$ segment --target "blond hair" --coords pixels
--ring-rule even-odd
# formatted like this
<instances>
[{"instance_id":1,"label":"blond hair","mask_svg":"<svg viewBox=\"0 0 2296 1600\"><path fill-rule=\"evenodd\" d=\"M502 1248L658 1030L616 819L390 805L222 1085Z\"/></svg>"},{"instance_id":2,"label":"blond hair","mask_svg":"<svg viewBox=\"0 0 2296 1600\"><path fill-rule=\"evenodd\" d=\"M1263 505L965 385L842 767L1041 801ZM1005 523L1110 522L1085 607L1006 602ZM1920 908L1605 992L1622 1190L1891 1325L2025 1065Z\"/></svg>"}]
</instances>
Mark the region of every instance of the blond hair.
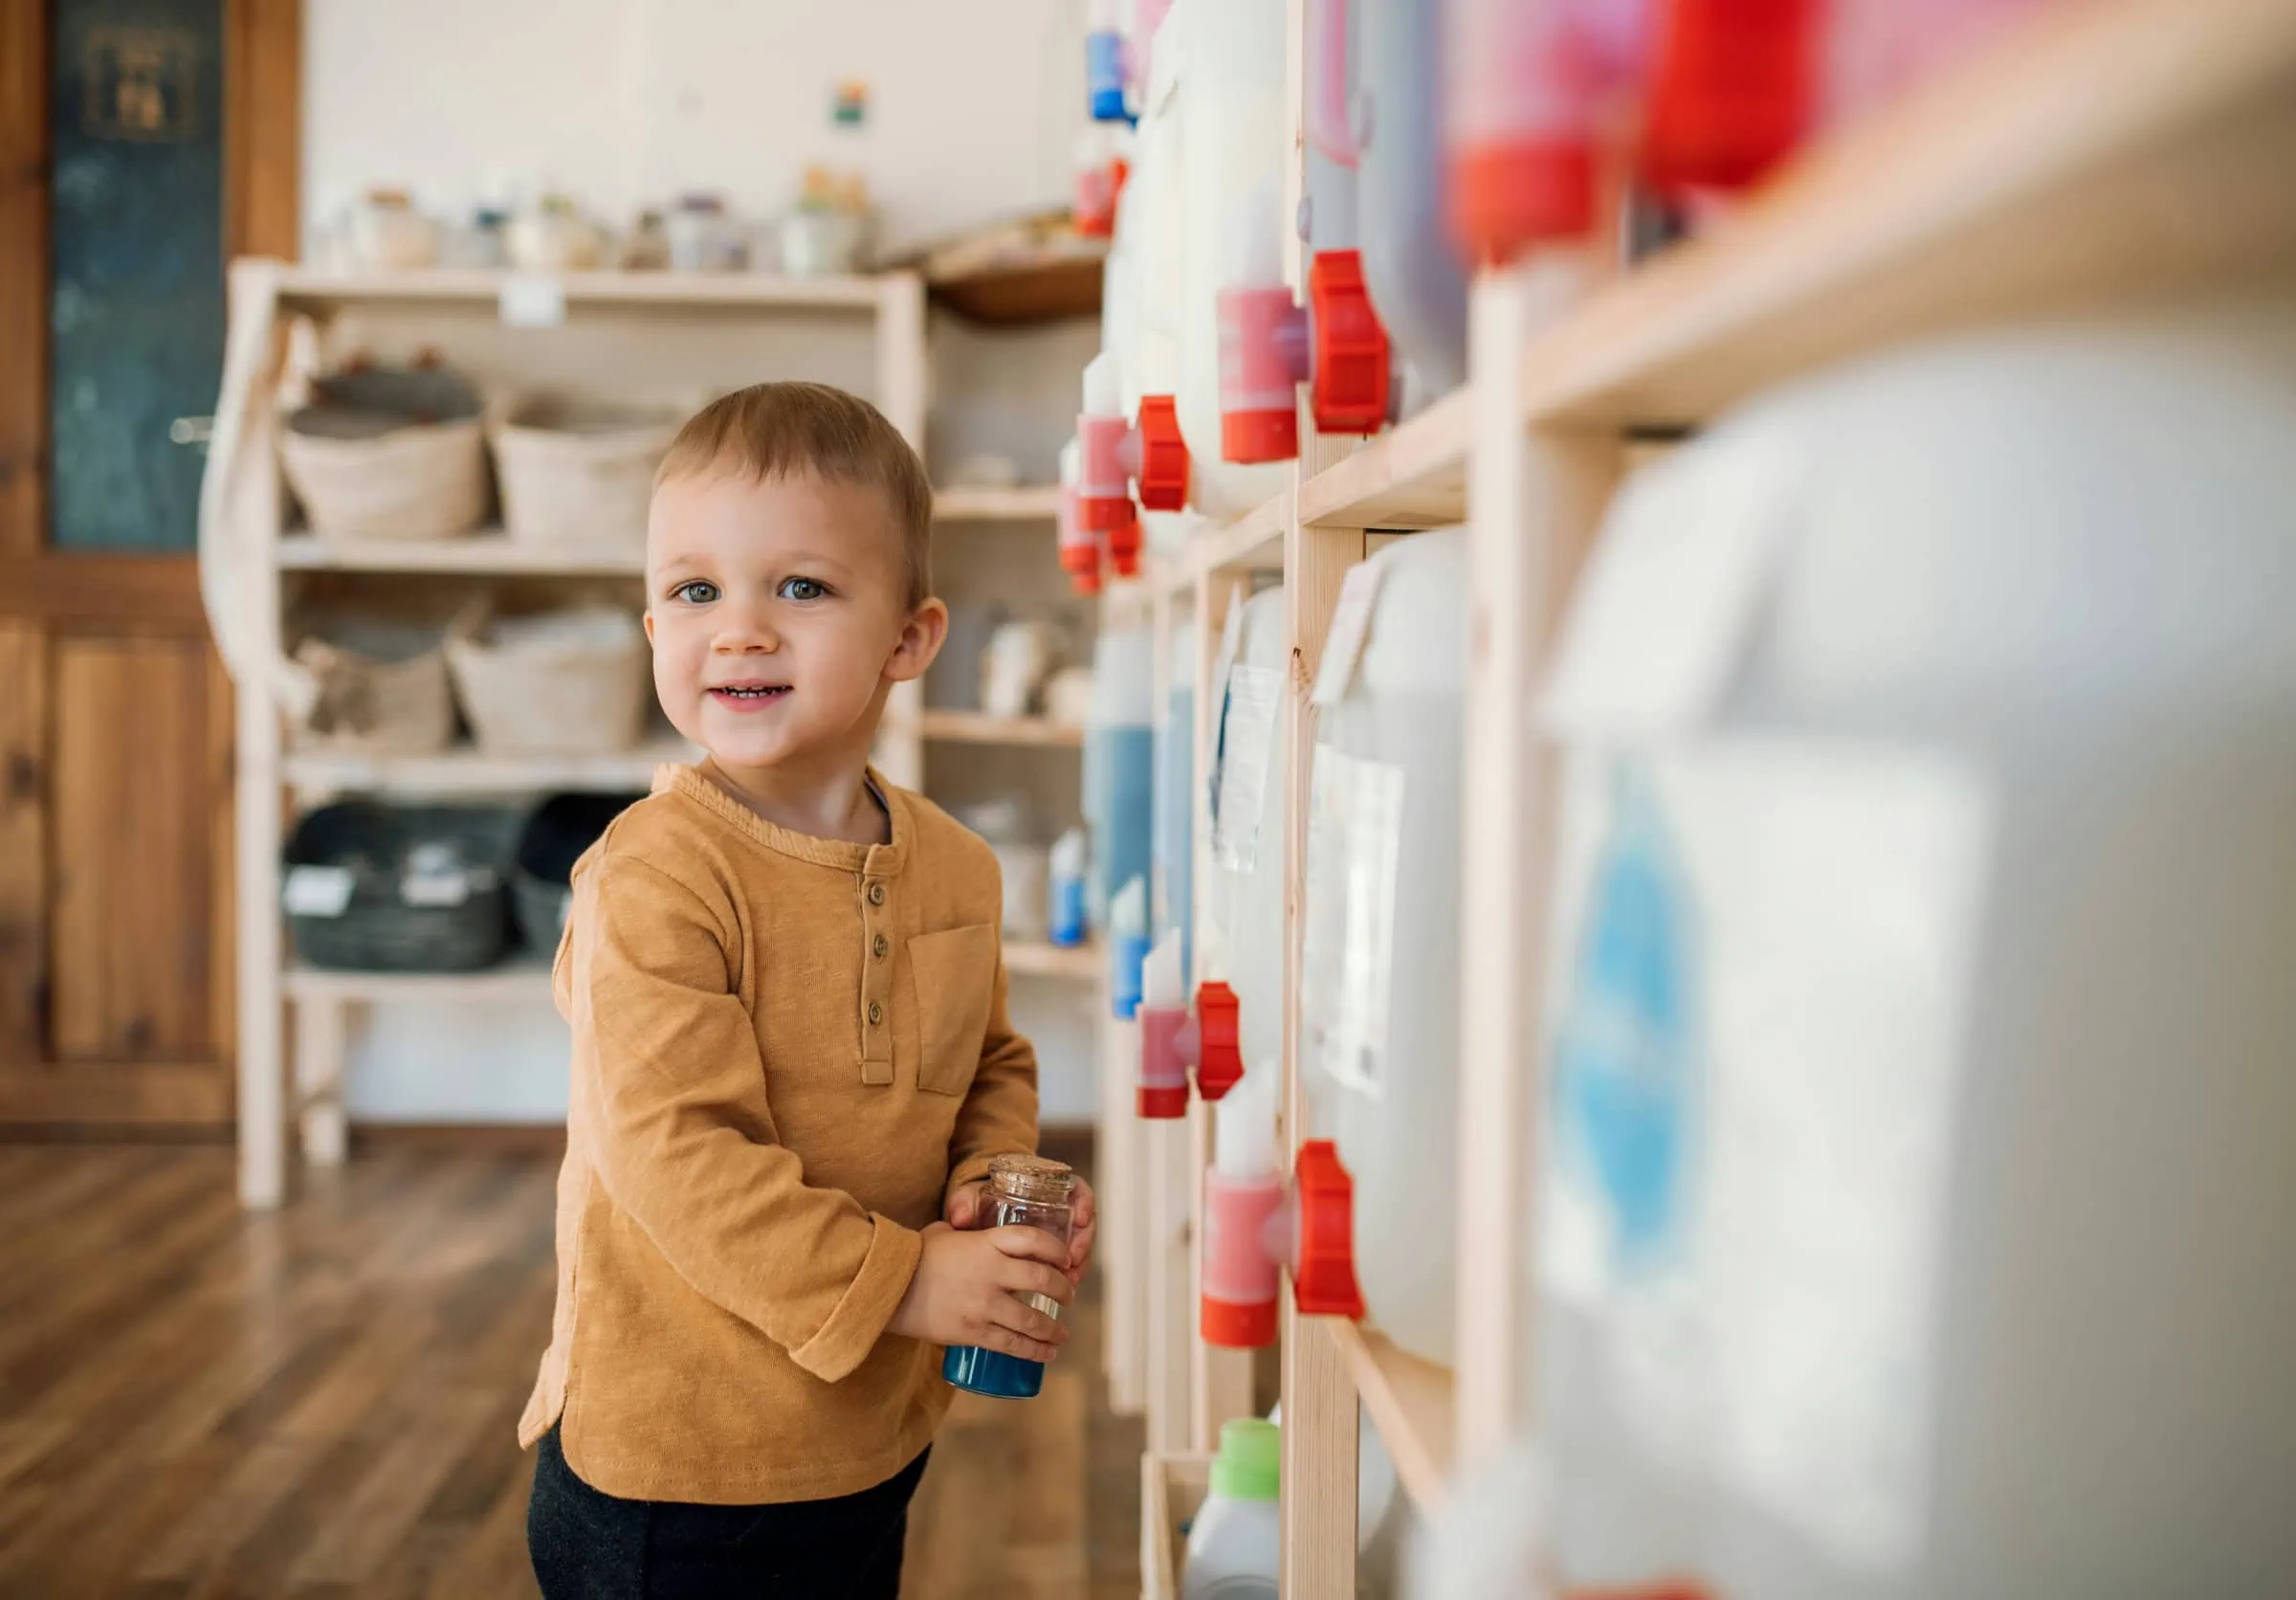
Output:
<instances>
[{"instance_id":1,"label":"blond hair","mask_svg":"<svg viewBox=\"0 0 2296 1600\"><path fill-rule=\"evenodd\" d=\"M842 389L811 382L776 382L751 386L713 401L682 425L657 470L655 485L717 469L743 474L757 479L810 475L828 482L864 485L884 492L901 542L910 609L922 604L932 593L930 563L932 494L925 468L913 448L873 405Z\"/></svg>"}]
</instances>

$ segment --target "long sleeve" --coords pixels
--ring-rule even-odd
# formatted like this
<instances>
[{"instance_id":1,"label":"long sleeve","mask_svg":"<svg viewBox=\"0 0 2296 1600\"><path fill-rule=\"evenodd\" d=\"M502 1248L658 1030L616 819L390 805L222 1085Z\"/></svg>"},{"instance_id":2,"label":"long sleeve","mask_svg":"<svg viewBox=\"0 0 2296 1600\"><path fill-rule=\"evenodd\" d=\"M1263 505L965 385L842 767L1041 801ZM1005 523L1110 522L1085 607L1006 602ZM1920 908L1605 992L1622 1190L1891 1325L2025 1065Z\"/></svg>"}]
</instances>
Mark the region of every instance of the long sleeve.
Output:
<instances>
[{"instance_id":1,"label":"long sleeve","mask_svg":"<svg viewBox=\"0 0 2296 1600\"><path fill-rule=\"evenodd\" d=\"M577 1108L589 1107L596 1170L606 1190L693 1290L764 1333L813 1376L832 1383L855 1369L875 1344L914 1277L921 1247L919 1234L868 1211L844 1190L808 1186L802 1161L778 1139L757 1033L729 969L727 929L701 898L668 874L636 858L607 855L582 875L558 978L561 1005L576 1036ZM1033 1066L1024 1041L1000 1077L1021 1073L1020 1090L1033 1111ZM1000 1116L1010 1116L1008 1086L997 1092ZM1000 992L997 1020L1008 1037Z\"/></svg>"},{"instance_id":2,"label":"long sleeve","mask_svg":"<svg viewBox=\"0 0 2296 1600\"><path fill-rule=\"evenodd\" d=\"M1037 1065L1032 1044L1013 1029L1008 1007L1008 977L1000 947L989 1020L983 1035L981 1060L957 1120L951 1141L949 1190L985 1175L991 1159L1000 1153L1033 1152L1037 1148L1038 1118Z\"/></svg>"}]
</instances>

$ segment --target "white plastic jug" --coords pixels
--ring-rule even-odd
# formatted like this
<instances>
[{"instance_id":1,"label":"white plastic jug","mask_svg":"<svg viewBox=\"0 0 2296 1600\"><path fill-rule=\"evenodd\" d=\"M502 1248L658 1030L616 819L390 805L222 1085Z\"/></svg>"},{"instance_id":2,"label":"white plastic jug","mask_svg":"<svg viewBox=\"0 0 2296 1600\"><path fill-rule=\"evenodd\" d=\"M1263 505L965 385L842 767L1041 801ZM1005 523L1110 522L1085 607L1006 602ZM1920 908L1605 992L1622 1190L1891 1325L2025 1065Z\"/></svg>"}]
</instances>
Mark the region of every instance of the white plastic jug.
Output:
<instances>
[{"instance_id":1,"label":"white plastic jug","mask_svg":"<svg viewBox=\"0 0 2296 1600\"><path fill-rule=\"evenodd\" d=\"M1193 872L1194 743L1198 642L1194 623L1182 622L1171 630L1163 696L1154 732L1155 763L1152 936L1159 940L1168 932L1178 933L1181 952L1180 979L1183 989L1191 981L1194 940Z\"/></svg>"},{"instance_id":2,"label":"white plastic jug","mask_svg":"<svg viewBox=\"0 0 2296 1600\"><path fill-rule=\"evenodd\" d=\"M1443 0L1357 0L1356 73L1360 84L1362 145L1358 167L1362 271L1372 302L1398 354L1412 374L1411 393L1430 400L1456 389L1467 377L1467 277L1445 228L1441 102Z\"/></svg>"},{"instance_id":3,"label":"white plastic jug","mask_svg":"<svg viewBox=\"0 0 2296 1600\"><path fill-rule=\"evenodd\" d=\"M1242 1418L1223 1424L1220 1449L1212 1464L1210 1490L1191 1524L1181 1583L1182 1600L1276 1600L1281 1549L1279 1485L1280 1434L1275 1424L1257 1418Z\"/></svg>"},{"instance_id":4,"label":"white plastic jug","mask_svg":"<svg viewBox=\"0 0 2296 1600\"><path fill-rule=\"evenodd\" d=\"M1238 1004L1239 1043L1244 1061L1280 1058L1282 1048L1284 793L1280 744L1289 680L1284 590L1279 587L1261 590L1242 606L1232 651L1224 650L1225 693L1221 723L1213 828L1215 926L1227 932L1220 957ZM1207 950L1203 969L1217 975L1216 958Z\"/></svg>"},{"instance_id":5,"label":"white plastic jug","mask_svg":"<svg viewBox=\"0 0 2296 1600\"><path fill-rule=\"evenodd\" d=\"M1103 629L1094 644L1093 700L1087 723L1084 778L1086 812L1094 861L1092 885L1094 924L1106 928L1114 895L1136 878L1146 881L1152 867L1153 743L1154 709L1152 638L1145 627Z\"/></svg>"},{"instance_id":6,"label":"white plastic jug","mask_svg":"<svg viewBox=\"0 0 2296 1600\"><path fill-rule=\"evenodd\" d=\"M1364 1312L1402 1348L1446 1366L1453 1359L1456 1229L1429 1224L1456 1211L1456 1177L1463 703L1469 627L1468 534L1458 527L1416 535L1384 547L1347 575L1314 693L1318 704L1303 924L1301 1063L1309 1092L1311 1133L1331 1140L1353 1184L1352 1233L1327 1247L1351 1252ZM1310 1274L1297 1275L1301 1310L1344 1312L1343 1304L1309 1303ZM1327 1246L1307 1238L1302 1256L1320 1261ZM1303 1230L1328 1226L1303 1208Z\"/></svg>"},{"instance_id":7,"label":"white plastic jug","mask_svg":"<svg viewBox=\"0 0 2296 1600\"><path fill-rule=\"evenodd\" d=\"M1543 722L1565 749L1535 1219L1532 1393L1549 1482L1544 1556L1567 1589L1693 1578L1715 1593L1784 1600L2065 1600L2296 1592L2296 307L2001 332L1863 363L1764 399L1632 481L1595 550L1545 696Z\"/></svg>"},{"instance_id":8,"label":"white plastic jug","mask_svg":"<svg viewBox=\"0 0 2296 1600\"><path fill-rule=\"evenodd\" d=\"M1282 165L1292 147L1285 104L1285 10L1283 0L1177 0L1159 36L1159 55L1172 37L1184 56L1179 79L1184 155L1183 203L1187 212L1181 246L1179 421L1190 454L1192 503L1207 516L1224 519L1246 513L1271 499L1288 482L1289 469L1280 465L1239 466L1224 459L1218 302L1237 217L1265 185L1282 192Z\"/></svg>"}]
</instances>

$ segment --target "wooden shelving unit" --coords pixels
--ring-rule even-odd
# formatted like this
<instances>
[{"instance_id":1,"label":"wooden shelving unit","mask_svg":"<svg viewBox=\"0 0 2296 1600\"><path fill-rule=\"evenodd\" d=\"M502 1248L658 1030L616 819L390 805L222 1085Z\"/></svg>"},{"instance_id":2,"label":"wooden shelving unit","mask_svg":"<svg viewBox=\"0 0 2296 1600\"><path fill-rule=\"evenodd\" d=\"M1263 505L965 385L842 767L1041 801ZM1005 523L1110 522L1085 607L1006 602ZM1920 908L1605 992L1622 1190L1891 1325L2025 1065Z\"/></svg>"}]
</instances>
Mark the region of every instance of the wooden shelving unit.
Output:
<instances>
[{"instance_id":1,"label":"wooden shelving unit","mask_svg":"<svg viewBox=\"0 0 2296 1600\"><path fill-rule=\"evenodd\" d=\"M517 755L466 747L422 757L378 758L288 749L274 695L289 582L308 574L417 574L464 579L627 577L642 570L641 529L609 549L523 545L496 529L430 543L334 542L293 529L274 456L279 336L289 319L347 320L497 365L477 374L493 384L527 382L517 354L563 332L579 336L593 362L651 351L673 334L684 344L663 358L670 377L692 383L694 351L730 347L795 322L828 321L866 340L870 397L912 442L921 444L925 413L924 292L916 275L798 280L759 275L440 271L340 275L249 259L231 271L231 320L216 442L203 497L202 579L236 684L240 1192L250 1206L274 1207L285 1193L289 1115L300 1116L304 1151L317 1163L342 1159L346 1007L393 999L441 997L484 1000L547 994L547 973L519 963L471 974L424 976L323 972L293 966L282 936L278 851L288 818L286 804L351 790L426 796L523 793L562 789L645 791L659 763L694 760L693 749L673 739L609 755ZM915 787L923 769L914 685L897 694L876 761L894 782ZM498 324L518 324L518 341L502 340ZM294 1084L287 1079L292 1020Z\"/></svg>"},{"instance_id":2,"label":"wooden shelving unit","mask_svg":"<svg viewBox=\"0 0 2296 1600\"><path fill-rule=\"evenodd\" d=\"M1469 521L1475 645L1467 703L1464 837L1473 838L1476 868L1463 882L1458 1348L1448 1369L1403 1354L1374 1328L1285 1313L1282 1350L1287 1600L1352 1597L1357 1403L1377 1424L1411 1500L1427 1508L1533 1420L1520 1387L1525 1208L1512 1203L1534 1158L1538 1016L1550 854L1549 767L1532 734L1532 698L1578 571L1638 438L1697 424L1786 380L1888 346L2019 319L2063 316L2197 291L2233 295L2292 279L2296 239L2296 0L2094 0L2037 12L1975 58L1807 150L1727 225L1570 301L1556 288L1578 265L1537 260L1483 274L1475 284L1470 384L1370 442L1314 438L1288 489L1107 596L1109 618L1154 617L1165 665L1173 617L1190 612L1212 634L1253 572L1282 572L1294 666L1284 758L1288 891L1285 1144L1302 1126L1293 1011L1313 711L1307 701L1342 577L1387 535ZM1189 1242L1207 1144L1201 1105L1185 1129L1112 1112L1102 1136L1132 1181L1105 1203L1141 1208L1156 1219L1143 1255L1122 1265L1151 1287L1110 1301L1141 1306L1151 1454L1143 1460L1143 1592L1176 1593L1170 1533L1219 1422L1249 1407L1231 1358L1195 1339ZM1184 1307L1165 1303L1175 1280L1189 1285Z\"/></svg>"},{"instance_id":3,"label":"wooden shelving unit","mask_svg":"<svg viewBox=\"0 0 2296 1600\"><path fill-rule=\"evenodd\" d=\"M1085 731L1081 724L1062 722L1039 716L1004 717L970 711L930 710L923 713L916 725L919 736L928 741L1005 745L1082 748Z\"/></svg>"},{"instance_id":4,"label":"wooden shelving unit","mask_svg":"<svg viewBox=\"0 0 2296 1600\"><path fill-rule=\"evenodd\" d=\"M1022 485L1005 488L954 488L941 491L936 497L934 512L937 522L1036 522L1052 521L1060 512L1060 491L1057 485Z\"/></svg>"}]
</instances>

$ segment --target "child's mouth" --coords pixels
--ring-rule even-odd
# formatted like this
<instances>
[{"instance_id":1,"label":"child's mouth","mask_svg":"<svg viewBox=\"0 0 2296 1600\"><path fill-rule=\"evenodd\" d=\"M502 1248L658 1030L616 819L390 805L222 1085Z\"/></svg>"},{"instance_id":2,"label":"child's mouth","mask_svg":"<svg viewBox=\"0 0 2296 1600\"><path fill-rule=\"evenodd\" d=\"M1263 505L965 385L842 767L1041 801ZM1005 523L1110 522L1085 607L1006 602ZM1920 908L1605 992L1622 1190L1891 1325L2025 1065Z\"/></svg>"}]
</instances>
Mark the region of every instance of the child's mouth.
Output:
<instances>
[{"instance_id":1,"label":"child's mouth","mask_svg":"<svg viewBox=\"0 0 2296 1600\"><path fill-rule=\"evenodd\" d=\"M747 683L747 684L713 686L707 691L710 697L721 703L742 708L758 708L776 702L790 692L791 686L784 684Z\"/></svg>"}]
</instances>

